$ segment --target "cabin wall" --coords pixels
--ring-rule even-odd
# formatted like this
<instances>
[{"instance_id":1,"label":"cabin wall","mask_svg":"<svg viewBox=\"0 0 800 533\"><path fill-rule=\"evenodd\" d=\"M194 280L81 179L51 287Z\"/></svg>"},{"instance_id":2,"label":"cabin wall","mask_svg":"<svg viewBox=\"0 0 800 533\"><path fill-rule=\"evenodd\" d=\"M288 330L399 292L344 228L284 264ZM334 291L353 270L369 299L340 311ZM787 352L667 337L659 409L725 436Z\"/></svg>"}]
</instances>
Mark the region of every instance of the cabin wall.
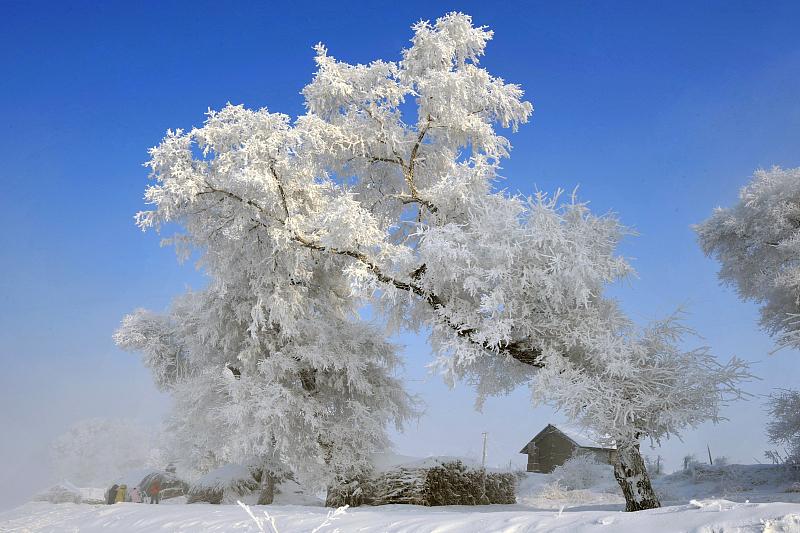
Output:
<instances>
[{"instance_id":1,"label":"cabin wall","mask_svg":"<svg viewBox=\"0 0 800 533\"><path fill-rule=\"evenodd\" d=\"M600 448L578 447L573 442L558 431L553 430L540 435L536 440L529 443L525 450L528 455L527 472L550 473L557 467L561 465L576 453L592 455L600 463L613 465L616 461L616 450Z\"/></svg>"},{"instance_id":2,"label":"cabin wall","mask_svg":"<svg viewBox=\"0 0 800 533\"><path fill-rule=\"evenodd\" d=\"M572 456L576 447L572 442L556 432L550 432L542 436L534 442L530 443L527 450L528 456L528 460L527 471L531 472L548 473L552 472L555 467L561 465Z\"/></svg>"}]
</instances>

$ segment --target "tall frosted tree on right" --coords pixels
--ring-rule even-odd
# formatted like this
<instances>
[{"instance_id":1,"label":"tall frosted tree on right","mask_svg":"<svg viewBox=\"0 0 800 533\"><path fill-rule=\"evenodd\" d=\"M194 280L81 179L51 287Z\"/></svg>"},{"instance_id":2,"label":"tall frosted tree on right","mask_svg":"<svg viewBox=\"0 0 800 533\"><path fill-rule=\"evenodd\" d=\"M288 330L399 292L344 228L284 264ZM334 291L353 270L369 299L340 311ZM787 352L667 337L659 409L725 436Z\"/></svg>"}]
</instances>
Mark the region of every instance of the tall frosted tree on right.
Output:
<instances>
[{"instance_id":1,"label":"tall frosted tree on right","mask_svg":"<svg viewBox=\"0 0 800 533\"><path fill-rule=\"evenodd\" d=\"M704 252L721 263L719 277L724 284L734 287L742 299L760 304L761 326L777 339L778 346L800 348L800 168L788 169L774 167L769 170L760 170L755 173L751 182L739 191L739 203L729 208L717 208L711 217L695 228Z\"/></svg>"},{"instance_id":2,"label":"tall frosted tree on right","mask_svg":"<svg viewBox=\"0 0 800 533\"><path fill-rule=\"evenodd\" d=\"M706 255L717 259L721 265L719 277L724 284L734 287L743 300L760 304L761 326L776 339L778 348L800 348L800 168L786 169L774 167L768 170L755 171L752 181L740 190L738 203L728 208L717 208L711 217L695 227L701 245ZM800 391L782 390L772 395L768 403L768 409L771 419L767 426L767 433L772 442L786 446L787 454L783 461L800 462Z\"/></svg>"}]
</instances>

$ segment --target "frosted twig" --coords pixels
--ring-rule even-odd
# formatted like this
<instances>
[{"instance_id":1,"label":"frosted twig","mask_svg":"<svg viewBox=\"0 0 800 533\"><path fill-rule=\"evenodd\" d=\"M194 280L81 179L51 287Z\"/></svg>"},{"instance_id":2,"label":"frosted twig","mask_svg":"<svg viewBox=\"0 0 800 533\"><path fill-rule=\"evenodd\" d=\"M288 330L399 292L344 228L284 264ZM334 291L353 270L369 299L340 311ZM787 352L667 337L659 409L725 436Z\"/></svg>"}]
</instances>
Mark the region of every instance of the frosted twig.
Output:
<instances>
[{"instance_id":1,"label":"frosted twig","mask_svg":"<svg viewBox=\"0 0 800 533\"><path fill-rule=\"evenodd\" d=\"M345 505L332 511L329 511L325 520L320 525L313 529L311 533L317 533L324 527L331 524L331 522L339 518L346 513L346 511L349 507L349 505ZM338 532L338 529L334 530Z\"/></svg>"},{"instance_id":2,"label":"frosted twig","mask_svg":"<svg viewBox=\"0 0 800 533\"><path fill-rule=\"evenodd\" d=\"M237 504L244 509L254 522L255 522L261 533L269 533L264 529L264 525L262 519L257 518L252 511L249 506L238 500L237 499ZM264 511L264 514L266 518L266 522L275 533L279 533L275 520L268 512Z\"/></svg>"}]
</instances>

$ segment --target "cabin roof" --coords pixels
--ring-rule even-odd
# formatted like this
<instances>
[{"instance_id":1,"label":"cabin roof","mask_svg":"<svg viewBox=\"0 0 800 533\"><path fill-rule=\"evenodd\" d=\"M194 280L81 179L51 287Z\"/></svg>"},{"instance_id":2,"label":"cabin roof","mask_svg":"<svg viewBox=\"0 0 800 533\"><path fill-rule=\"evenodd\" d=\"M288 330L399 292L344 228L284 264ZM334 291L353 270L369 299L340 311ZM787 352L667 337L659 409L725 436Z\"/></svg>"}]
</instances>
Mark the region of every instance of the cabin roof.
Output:
<instances>
[{"instance_id":1,"label":"cabin roof","mask_svg":"<svg viewBox=\"0 0 800 533\"><path fill-rule=\"evenodd\" d=\"M527 453L527 449L529 445L550 431L554 430L560 433L578 447L587 448L612 449L616 449L616 444L604 444L602 437L593 434L585 429L570 425L564 425L557 427L552 424L548 424L527 443L519 453Z\"/></svg>"}]
</instances>

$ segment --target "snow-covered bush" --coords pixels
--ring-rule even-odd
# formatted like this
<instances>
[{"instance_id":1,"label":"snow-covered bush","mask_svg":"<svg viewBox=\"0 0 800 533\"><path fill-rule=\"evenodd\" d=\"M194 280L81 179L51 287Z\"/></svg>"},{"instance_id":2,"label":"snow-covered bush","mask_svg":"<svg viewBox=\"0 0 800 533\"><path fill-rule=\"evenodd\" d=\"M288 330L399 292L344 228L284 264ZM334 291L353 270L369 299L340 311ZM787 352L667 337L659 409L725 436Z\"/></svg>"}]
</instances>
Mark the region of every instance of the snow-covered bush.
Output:
<instances>
[{"instance_id":1,"label":"snow-covered bush","mask_svg":"<svg viewBox=\"0 0 800 533\"><path fill-rule=\"evenodd\" d=\"M567 490L587 489L597 487L609 488L614 486L613 470L610 465L599 463L592 454L578 453L555 468L551 474L552 478L562 487Z\"/></svg>"},{"instance_id":2,"label":"snow-covered bush","mask_svg":"<svg viewBox=\"0 0 800 533\"><path fill-rule=\"evenodd\" d=\"M608 504L618 504L623 501L615 489L612 477L611 484L605 487L594 487L587 489L568 489L557 480L553 480L550 474L541 474L543 479L531 479L531 473L527 479L521 482L517 497L517 502L539 508L551 508L558 509L562 507L570 507L579 505L603 503Z\"/></svg>"},{"instance_id":3,"label":"snow-covered bush","mask_svg":"<svg viewBox=\"0 0 800 533\"><path fill-rule=\"evenodd\" d=\"M693 463L686 472L694 484L709 484L713 485L717 488L718 494L723 495L738 493L748 489L747 487L754 484L752 473L746 467L755 465L740 465L716 464L712 465L701 463ZM773 474L782 477L782 473L773 470Z\"/></svg>"},{"instance_id":4,"label":"snow-covered bush","mask_svg":"<svg viewBox=\"0 0 800 533\"><path fill-rule=\"evenodd\" d=\"M82 490L69 482L63 481L37 494L33 497L33 501L44 501L52 503L81 503L82 499Z\"/></svg>"},{"instance_id":5,"label":"snow-covered bush","mask_svg":"<svg viewBox=\"0 0 800 533\"><path fill-rule=\"evenodd\" d=\"M569 490L557 480L542 485L536 495L540 499L556 501L566 499L569 497Z\"/></svg>"},{"instance_id":6,"label":"snow-covered bush","mask_svg":"<svg viewBox=\"0 0 800 533\"><path fill-rule=\"evenodd\" d=\"M454 505L505 504L515 502L515 489L517 478L514 473L486 472L481 469L471 468L459 460L451 460L429 465L398 466L370 477L364 477L329 489L326 505L330 507L369 505L380 505L401 503L431 506Z\"/></svg>"},{"instance_id":7,"label":"snow-covered bush","mask_svg":"<svg viewBox=\"0 0 800 533\"><path fill-rule=\"evenodd\" d=\"M760 498L766 493L779 493L787 491L797 479L793 469L784 465L760 464L745 465L735 464L722 465L702 463L694 463L685 470L680 470L658 478L654 484L659 495L664 494L664 500L685 502L692 498L705 498L711 495L738 500Z\"/></svg>"},{"instance_id":8,"label":"snow-covered bush","mask_svg":"<svg viewBox=\"0 0 800 533\"><path fill-rule=\"evenodd\" d=\"M460 461L455 461L442 464L429 470L426 478L426 491L428 495L428 505L467 505L515 503L515 494L516 476L512 473L498 473L469 468Z\"/></svg>"},{"instance_id":9,"label":"snow-covered bush","mask_svg":"<svg viewBox=\"0 0 800 533\"><path fill-rule=\"evenodd\" d=\"M203 502L215 504L226 503L233 503L259 488L259 484L253 476L250 468L236 464L228 464L213 470L192 483L188 493L187 503Z\"/></svg>"}]
</instances>

